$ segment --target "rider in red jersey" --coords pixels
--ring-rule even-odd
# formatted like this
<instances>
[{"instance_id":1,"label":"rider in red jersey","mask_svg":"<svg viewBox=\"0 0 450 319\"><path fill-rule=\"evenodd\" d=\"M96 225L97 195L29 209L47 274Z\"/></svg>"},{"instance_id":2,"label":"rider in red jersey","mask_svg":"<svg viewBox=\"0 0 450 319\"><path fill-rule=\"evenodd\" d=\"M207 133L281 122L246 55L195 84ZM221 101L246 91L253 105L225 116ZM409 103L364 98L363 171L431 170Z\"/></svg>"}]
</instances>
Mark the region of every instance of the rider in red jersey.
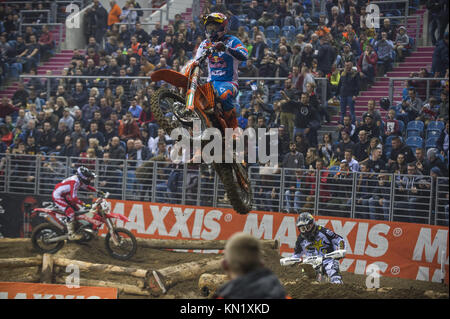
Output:
<instances>
[{"instance_id":1,"label":"rider in red jersey","mask_svg":"<svg viewBox=\"0 0 450 319\"><path fill-rule=\"evenodd\" d=\"M76 224L75 211L79 211L79 205L86 206L84 202L79 199L77 194L79 189L87 190L93 192L98 192L94 187L90 186L90 183L95 179L96 175L84 166L80 166L77 170L76 174L64 180L56 185L53 191L52 195L54 203L63 211L64 211L69 220L67 224L68 232L70 240L76 240L81 239L81 235L75 233Z\"/></svg>"}]
</instances>

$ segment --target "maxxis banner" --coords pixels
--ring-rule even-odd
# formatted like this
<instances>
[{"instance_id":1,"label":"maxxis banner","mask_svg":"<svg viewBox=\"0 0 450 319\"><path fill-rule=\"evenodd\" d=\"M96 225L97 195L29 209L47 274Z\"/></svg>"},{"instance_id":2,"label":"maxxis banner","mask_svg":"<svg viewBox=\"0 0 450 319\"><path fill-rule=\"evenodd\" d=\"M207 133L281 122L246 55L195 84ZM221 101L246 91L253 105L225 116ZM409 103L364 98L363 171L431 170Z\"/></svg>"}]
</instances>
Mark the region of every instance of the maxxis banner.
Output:
<instances>
[{"instance_id":1,"label":"maxxis banner","mask_svg":"<svg viewBox=\"0 0 450 319\"><path fill-rule=\"evenodd\" d=\"M373 269L374 264L378 267L380 275L386 276L437 282L441 282L441 262L444 261L445 281L448 285L449 258L448 253L448 228L444 227L419 224L366 220L320 216L316 216L317 223L334 231L345 239L347 246L347 256L341 260L341 270L361 274L368 274L368 268ZM130 222L117 221L118 227L124 227L132 231L137 237L144 238L202 240L226 240L235 232L243 231L262 239L277 239L280 244L280 255L285 256L292 254L298 233L295 223L297 215L289 214L254 211L246 215L239 215L231 209L127 201L109 200L112 212L122 214L129 218Z\"/></svg>"}]
</instances>

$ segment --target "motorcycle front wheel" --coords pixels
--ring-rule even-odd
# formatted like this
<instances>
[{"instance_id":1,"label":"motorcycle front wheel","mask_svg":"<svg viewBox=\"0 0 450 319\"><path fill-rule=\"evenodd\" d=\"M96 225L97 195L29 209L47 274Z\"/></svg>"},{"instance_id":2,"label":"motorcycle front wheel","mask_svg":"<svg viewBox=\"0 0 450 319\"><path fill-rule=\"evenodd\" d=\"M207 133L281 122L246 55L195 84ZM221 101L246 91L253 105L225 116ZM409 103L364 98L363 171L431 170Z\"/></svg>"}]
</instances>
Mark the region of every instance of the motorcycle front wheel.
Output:
<instances>
[{"instance_id":1,"label":"motorcycle front wheel","mask_svg":"<svg viewBox=\"0 0 450 319\"><path fill-rule=\"evenodd\" d=\"M116 259L125 261L133 257L137 250L137 242L135 236L128 230L124 228L116 228L114 231L118 244L115 243L110 233L108 232L105 237L105 247L107 251L110 256Z\"/></svg>"},{"instance_id":2,"label":"motorcycle front wheel","mask_svg":"<svg viewBox=\"0 0 450 319\"><path fill-rule=\"evenodd\" d=\"M48 239L64 235L63 231L54 225L46 223L41 224L34 228L31 237L32 244L35 249L41 253L55 253L61 249L64 245L64 240L52 243L48 243Z\"/></svg>"}]
</instances>

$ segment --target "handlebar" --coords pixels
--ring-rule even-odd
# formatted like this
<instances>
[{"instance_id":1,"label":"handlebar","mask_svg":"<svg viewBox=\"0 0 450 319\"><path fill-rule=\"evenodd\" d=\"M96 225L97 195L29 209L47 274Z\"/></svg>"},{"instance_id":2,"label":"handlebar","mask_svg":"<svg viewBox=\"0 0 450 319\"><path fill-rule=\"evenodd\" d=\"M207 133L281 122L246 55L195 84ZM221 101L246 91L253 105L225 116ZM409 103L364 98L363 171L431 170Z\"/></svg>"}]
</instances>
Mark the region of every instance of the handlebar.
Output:
<instances>
[{"instance_id":1,"label":"handlebar","mask_svg":"<svg viewBox=\"0 0 450 319\"><path fill-rule=\"evenodd\" d=\"M208 47L204 52L196 61L199 64L203 63L206 58L206 57L215 52L217 52L217 50L213 47Z\"/></svg>"}]
</instances>

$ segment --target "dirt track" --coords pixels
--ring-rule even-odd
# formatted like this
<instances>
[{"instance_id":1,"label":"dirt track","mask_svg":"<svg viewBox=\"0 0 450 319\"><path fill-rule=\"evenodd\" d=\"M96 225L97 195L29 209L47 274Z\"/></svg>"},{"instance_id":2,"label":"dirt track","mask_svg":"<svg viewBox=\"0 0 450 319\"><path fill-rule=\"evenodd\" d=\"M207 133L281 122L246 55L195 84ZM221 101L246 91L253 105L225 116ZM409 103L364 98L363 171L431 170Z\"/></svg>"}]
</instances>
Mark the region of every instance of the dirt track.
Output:
<instances>
[{"instance_id":1,"label":"dirt track","mask_svg":"<svg viewBox=\"0 0 450 319\"><path fill-rule=\"evenodd\" d=\"M448 286L443 284L402 279L398 278L382 277L380 281L380 289L376 291L368 291L365 286L366 276L343 272L344 285L315 284L304 276L299 275L299 269L295 267L281 267L279 263L279 256L277 250L265 250L265 264L277 274L290 296L295 299L306 298L310 299L345 298L363 299L396 298L417 299L428 298L449 298ZM95 263L111 264L144 269L158 269L174 265L207 258L211 258L211 254L188 253L144 248L138 248L137 255L127 262L118 261L108 256L101 239L98 239L87 245L66 244L57 254L67 258ZM194 280L179 283L169 289L167 294L151 297L160 299L173 298L203 298L198 288L198 277ZM30 243L0 245L0 258L29 257L37 255ZM27 276L37 276L37 267L13 269L6 271L0 271L0 281L25 281ZM126 284L134 284L136 280L131 277L120 277L116 275L101 275L97 273L93 275L81 272L81 276L92 279L108 281L119 281ZM118 298L144 298L139 296L120 294Z\"/></svg>"}]
</instances>

